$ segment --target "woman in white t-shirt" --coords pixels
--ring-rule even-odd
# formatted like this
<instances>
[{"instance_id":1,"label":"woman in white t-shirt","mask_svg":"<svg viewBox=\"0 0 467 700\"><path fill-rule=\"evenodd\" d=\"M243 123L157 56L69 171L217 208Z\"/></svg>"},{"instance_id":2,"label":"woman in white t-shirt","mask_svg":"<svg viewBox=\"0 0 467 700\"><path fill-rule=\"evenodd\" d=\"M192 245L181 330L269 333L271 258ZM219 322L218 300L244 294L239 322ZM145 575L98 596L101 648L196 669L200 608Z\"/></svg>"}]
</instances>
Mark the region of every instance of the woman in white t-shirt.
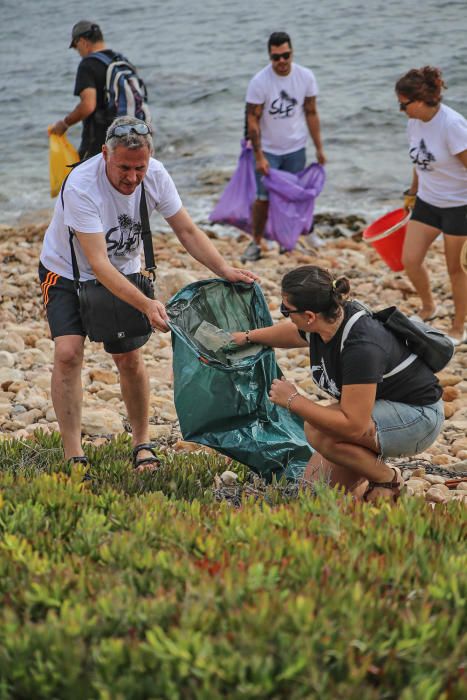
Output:
<instances>
[{"instance_id":1,"label":"woman in white t-shirt","mask_svg":"<svg viewBox=\"0 0 467 700\"><path fill-rule=\"evenodd\" d=\"M407 232L402 257L406 272L421 298L422 306L419 315L423 321L432 320L438 313L431 289L430 280L424 261L429 248L441 231L444 235L444 244L447 267L451 283L454 306L454 317L448 334L456 345L467 341L467 334L464 328L467 311L467 277L462 269L460 261L462 247L467 239L467 120L460 114L442 103L442 91L445 86L440 69L429 66L418 69L411 69L397 81L395 88L400 110L406 113L409 120L407 129L409 144L409 155L414 165L412 184L406 192L405 207L413 209Z\"/></svg>"}]
</instances>

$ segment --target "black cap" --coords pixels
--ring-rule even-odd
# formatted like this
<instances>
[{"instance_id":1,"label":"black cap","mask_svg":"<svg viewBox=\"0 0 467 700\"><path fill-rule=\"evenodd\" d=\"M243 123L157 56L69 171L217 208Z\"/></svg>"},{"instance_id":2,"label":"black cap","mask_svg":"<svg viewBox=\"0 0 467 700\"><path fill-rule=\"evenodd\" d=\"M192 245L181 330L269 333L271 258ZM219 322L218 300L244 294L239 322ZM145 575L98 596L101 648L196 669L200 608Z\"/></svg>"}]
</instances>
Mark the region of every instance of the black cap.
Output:
<instances>
[{"instance_id":1,"label":"black cap","mask_svg":"<svg viewBox=\"0 0 467 700\"><path fill-rule=\"evenodd\" d=\"M74 48L75 44L80 37L99 28L95 22L85 20L81 20L74 25L72 29L71 42L68 48Z\"/></svg>"}]
</instances>

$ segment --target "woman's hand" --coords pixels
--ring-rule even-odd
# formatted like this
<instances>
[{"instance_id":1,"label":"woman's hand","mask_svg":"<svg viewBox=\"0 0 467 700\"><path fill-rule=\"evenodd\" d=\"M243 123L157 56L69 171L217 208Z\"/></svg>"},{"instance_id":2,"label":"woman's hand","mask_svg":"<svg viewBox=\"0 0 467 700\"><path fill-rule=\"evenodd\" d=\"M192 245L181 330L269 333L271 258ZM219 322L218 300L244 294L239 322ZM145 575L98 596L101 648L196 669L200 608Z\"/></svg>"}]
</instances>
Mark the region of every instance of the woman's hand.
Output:
<instances>
[{"instance_id":1,"label":"woman's hand","mask_svg":"<svg viewBox=\"0 0 467 700\"><path fill-rule=\"evenodd\" d=\"M270 388L269 397L272 402L287 409L287 403L291 396L299 391L294 385L283 377L280 379L274 379Z\"/></svg>"},{"instance_id":2,"label":"woman's hand","mask_svg":"<svg viewBox=\"0 0 467 700\"><path fill-rule=\"evenodd\" d=\"M232 341L238 345L238 346L242 346L247 344L247 339L246 332L244 331L240 331L238 332L233 332L231 333Z\"/></svg>"}]
</instances>

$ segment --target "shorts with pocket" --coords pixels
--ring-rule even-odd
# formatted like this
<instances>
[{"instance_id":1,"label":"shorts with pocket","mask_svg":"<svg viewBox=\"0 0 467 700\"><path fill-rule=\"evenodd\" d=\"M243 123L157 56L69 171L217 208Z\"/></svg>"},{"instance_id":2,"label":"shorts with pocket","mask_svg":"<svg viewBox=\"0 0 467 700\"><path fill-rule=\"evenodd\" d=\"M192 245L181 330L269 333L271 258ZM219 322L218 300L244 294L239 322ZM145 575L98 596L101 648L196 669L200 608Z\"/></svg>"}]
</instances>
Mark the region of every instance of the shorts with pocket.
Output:
<instances>
[{"instance_id":1,"label":"shorts with pocket","mask_svg":"<svg viewBox=\"0 0 467 700\"><path fill-rule=\"evenodd\" d=\"M444 421L444 411L442 399L432 405L420 406L415 406L399 402L377 399L372 412L372 417L376 425L377 434L380 450L382 457L395 457L412 456L422 452L434 443L440 432Z\"/></svg>"},{"instance_id":2,"label":"shorts with pocket","mask_svg":"<svg viewBox=\"0 0 467 700\"><path fill-rule=\"evenodd\" d=\"M39 277L43 300L51 333L52 339L60 336L71 335L79 335L85 337L86 333L82 323L78 297L73 280L68 279L46 269L40 261L39 266ZM103 343L106 352L113 354L123 354L142 347L149 339L152 334L130 338L126 338L110 343Z\"/></svg>"}]
</instances>

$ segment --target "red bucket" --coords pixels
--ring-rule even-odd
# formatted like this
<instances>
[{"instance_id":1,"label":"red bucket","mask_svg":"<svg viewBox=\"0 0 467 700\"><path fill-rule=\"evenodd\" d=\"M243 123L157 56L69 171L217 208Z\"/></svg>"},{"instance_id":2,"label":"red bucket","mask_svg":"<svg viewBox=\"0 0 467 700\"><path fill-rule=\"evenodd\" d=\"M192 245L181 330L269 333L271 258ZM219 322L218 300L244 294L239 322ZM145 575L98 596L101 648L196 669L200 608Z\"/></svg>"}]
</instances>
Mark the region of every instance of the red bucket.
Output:
<instances>
[{"instance_id":1,"label":"red bucket","mask_svg":"<svg viewBox=\"0 0 467 700\"><path fill-rule=\"evenodd\" d=\"M403 270L402 257L402 251L408 222L411 214L402 208L393 211L385 215L378 219L364 230L363 235L363 239L372 246L391 269L396 272Z\"/></svg>"}]
</instances>

